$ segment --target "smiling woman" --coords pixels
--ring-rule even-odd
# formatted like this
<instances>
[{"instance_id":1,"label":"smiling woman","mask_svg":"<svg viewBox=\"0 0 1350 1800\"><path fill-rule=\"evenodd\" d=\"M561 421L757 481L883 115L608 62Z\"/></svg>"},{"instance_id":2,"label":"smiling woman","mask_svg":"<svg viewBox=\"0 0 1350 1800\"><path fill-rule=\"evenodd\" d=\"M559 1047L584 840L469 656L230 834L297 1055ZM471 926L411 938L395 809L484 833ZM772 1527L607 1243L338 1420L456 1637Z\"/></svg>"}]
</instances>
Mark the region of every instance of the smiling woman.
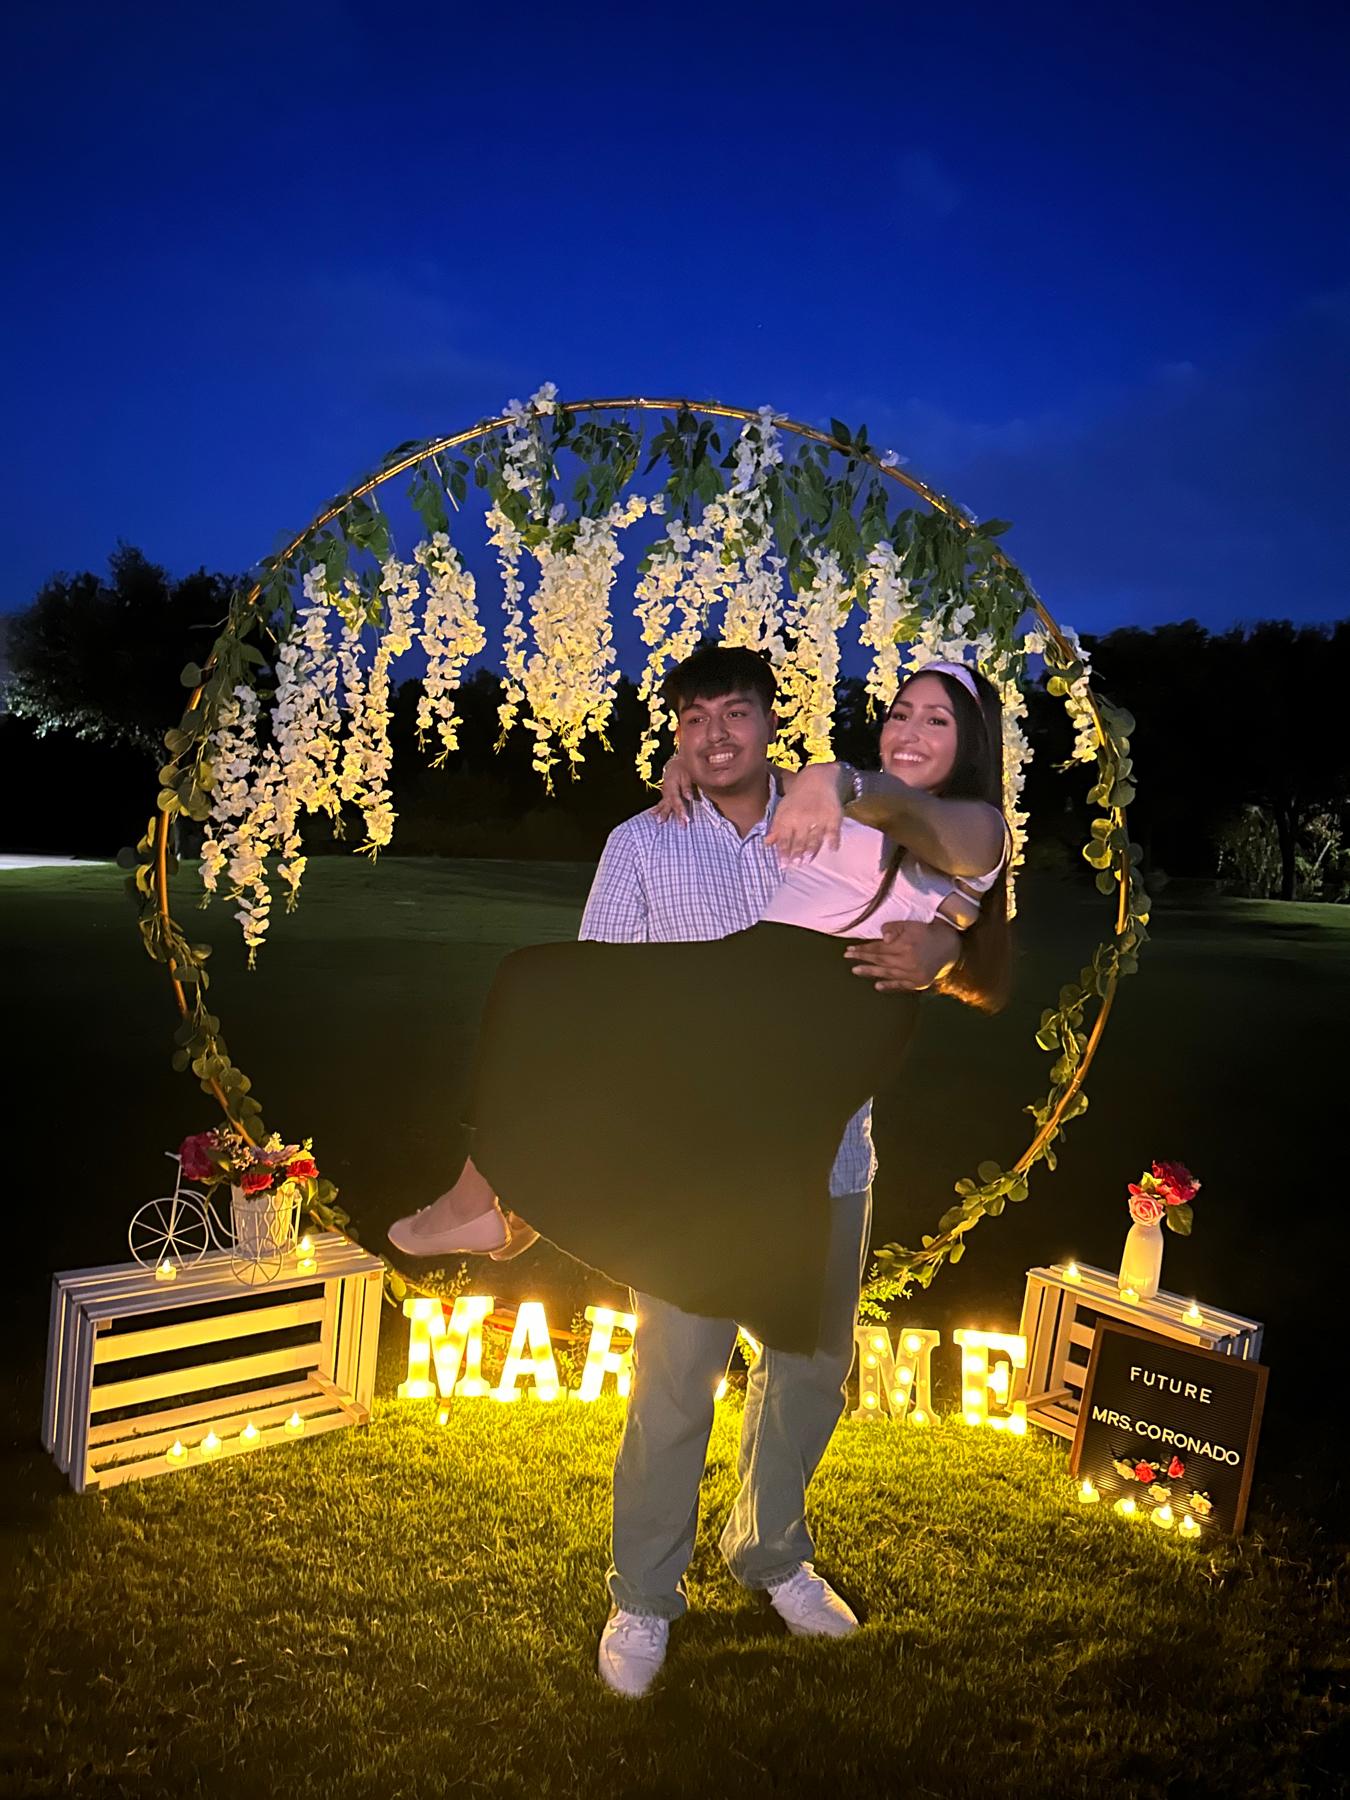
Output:
<instances>
[{"instance_id":1,"label":"smiling woman","mask_svg":"<svg viewBox=\"0 0 1350 1800\"><path fill-rule=\"evenodd\" d=\"M169 822L179 814L206 824L202 876L234 899L251 953L267 933L274 866L294 903L305 869L301 823L306 813L357 810L370 852L391 841L395 821L388 780L392 663L416 643L428 664L419 724L445 755L456 745L455 690L467 661L485 645L473 577L450 540L447 503L464 506L471 481L488 492L487 525L503 577L504 731L519 721L533 735L536 765L547 782L560 755L574 765L604 733L618 679L608 605L624 532L640 518L662 518L664 533L642 559L634 599L648 655L640 686L651 716L639 763L648 771L666 721L664 673L717 629L724 643L767 654L779 677L772 757L788 765L828 757L840 631L851 613L872 659L867 691L880 702L894 694L900 672L971 654L1001 698L1009 878L1020 860L1024 820L1016 799L1029 749L1020 727L1030 658L1040 656L1077 729L1076 757L1097 769L1090 800L1101 810L1084 854L1116 906L1112 934L1042 1017L1037 1042L1055 1056L1048 1095L1032 1107L1037 1135L1011 1168L984 1162L922 1249L881 1252L882 1266L925 1284L981 1218L1026 1195L1026 1176L1085 1103L1081 1090L1121 976L1132 971L1148 917L1123 814L1133 795L1127 717L1096 695L1074 634L1059 628L996 541L1006 522L978 523L837 420L827 433L773 413L679 400L560 401L548 384L527 403L451 436L396 448L376 473L333 502L235 597L207 665L183 670L190 697L179 725L167 733L158 814L128 861L147 951L167 967L183 1018L174 1064L191 1070L246 1135L262 1134L261 1107L227 1051L206 1000L208 947L190 943L170 910ZM405 561L396 556L377 490L402 475L427 534ZM708 722L705 775L733 787L751 721L723 716ZM644 448L641 417L661 413L644 471L664 470L659 492L633 491ZM897 486L928 506L889 510ZM314 1210L323 1223L342 1221L324 1200ZM720 435L728 419L739 428L725 452ZM570 502L556 488L570 474Z\"/></svg>"}]
</instances>

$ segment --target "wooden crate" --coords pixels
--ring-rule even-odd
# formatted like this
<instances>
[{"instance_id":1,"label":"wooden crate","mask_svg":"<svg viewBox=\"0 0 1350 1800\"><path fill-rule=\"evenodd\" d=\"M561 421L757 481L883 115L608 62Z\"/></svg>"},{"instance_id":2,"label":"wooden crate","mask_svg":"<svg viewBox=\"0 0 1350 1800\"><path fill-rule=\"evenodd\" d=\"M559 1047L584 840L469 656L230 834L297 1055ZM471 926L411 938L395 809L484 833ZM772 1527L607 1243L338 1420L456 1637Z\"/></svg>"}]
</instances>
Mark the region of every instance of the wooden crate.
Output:
<instances>
[{"instance_id":1,"label":"wooden crate","mask_svg":"<svg viewBox=\"0 0 1350 1800\"><path fill-rule=\"evenodd\" d=\"M1028 1344L1027 1366L1016 1374L1012 1398L1026 1401L1028 1420L1058 1435L1074 1436L1097 1319L1106 1318L1134 1324L1182 1342L1254 1361L1260 1357L1262 1324L1207 1305L1199 1308L1199 1318L1188 1316L1192 1302L1163 1290L1148 1301L1125 1300L1119 1293L1115 1274L1083 1264L1073 1275L1070 1264L1028 1270L1020 1330Z\"/></svg>"},{"instance_id":2,"label":"wooden crate","mask_svg":"<svg viewBox=\"0 0 1350 1800\"><path fill-rule=\"evenodd\" d=\"M56 1274L53 1278L43 1440L77 1492L144 1478L369 1420L382 1298L382 1261L332 1232L315 1237L313 1267L302 1272L292 1262L271 1282L249 1287L234 1278L229 1254L211 1253L165 1282L135 1262ZM199 1448L210 1432L220 1448ZM240 1436L251 1423L256 1435Z\"/></svg>"}]
</instances>

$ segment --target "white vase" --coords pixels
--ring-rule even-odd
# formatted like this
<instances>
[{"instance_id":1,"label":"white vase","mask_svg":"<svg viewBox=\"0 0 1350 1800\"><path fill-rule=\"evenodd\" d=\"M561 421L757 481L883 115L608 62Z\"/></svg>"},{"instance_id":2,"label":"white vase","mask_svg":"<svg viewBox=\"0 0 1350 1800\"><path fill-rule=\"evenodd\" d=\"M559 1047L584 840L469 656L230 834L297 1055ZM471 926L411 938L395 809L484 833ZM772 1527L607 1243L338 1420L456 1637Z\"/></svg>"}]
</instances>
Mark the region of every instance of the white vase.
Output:
<instances>
[{"instance_id":1,"label":"white vase","mask_svg":"<svg viewBox=\"0 0 1350 1800\"><path fill-rule=\"evenodd\" d=\"M231 1221L237 1258L261 1262L295 1247L299 1194L294 1182L284 1182L273 1188L254 1195L246 1194L240 1186L231 1185Z\"/></svg>"},{"instance_id":2,"label":"white vase","mask_svg":"<svg viewBox=\"0 0 1350 1800\"><path fill-rule=\"evenodd\" d=\"M1163 1250L1163 1229L1161 1221L1142 1223L1136 1220L1127 1234L1118 1279L1118 1289L1122 1292L1131 1291L1141 1300L1154 1297L1159 1290Z\"/></svg>"}]
</instances>

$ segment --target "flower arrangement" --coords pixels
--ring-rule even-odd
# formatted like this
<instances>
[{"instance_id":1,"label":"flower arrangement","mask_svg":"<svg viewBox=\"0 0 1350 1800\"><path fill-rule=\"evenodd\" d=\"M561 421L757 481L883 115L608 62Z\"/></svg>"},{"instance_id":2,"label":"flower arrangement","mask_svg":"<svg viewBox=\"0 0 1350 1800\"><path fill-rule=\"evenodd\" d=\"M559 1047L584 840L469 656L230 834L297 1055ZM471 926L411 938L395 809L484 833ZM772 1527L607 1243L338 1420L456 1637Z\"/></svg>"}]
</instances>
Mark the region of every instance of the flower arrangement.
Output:
<instances>
[{"instance_id":1,"label":"flower arrangement","mask_svg":"<svg viewBox=\"0 0 1350 1800\"><path fill-rule=\"evenodd\" d=\"M184 1178L203 1183L209 1188L227 1183L254 1197L290 1182L300 1185L304 1201L312 1200L318 1192L319 1170L313 1158L311 1139L299 1144L283 1144L278 1134L271 1134L262 1145L254 1145L240 1133L224 1126L185 1137L178 1152Z\"/></svg>"},{"instance_id":2,"label":"flower arrangement","mask_svg":"<svg viewBox=\"0 0 1350 1800\"><path fill-rule=\"evenodd\" d=\"M1141 1225L1152 1225L1161 1221L1179 1235L1190 1235L1193 1223L1191 1201L1202 1185L1182 1163L1155 1160L1137 1183L1128 1183L1129 1207L1132 1218Z\"/></svg>"}]
</instances>

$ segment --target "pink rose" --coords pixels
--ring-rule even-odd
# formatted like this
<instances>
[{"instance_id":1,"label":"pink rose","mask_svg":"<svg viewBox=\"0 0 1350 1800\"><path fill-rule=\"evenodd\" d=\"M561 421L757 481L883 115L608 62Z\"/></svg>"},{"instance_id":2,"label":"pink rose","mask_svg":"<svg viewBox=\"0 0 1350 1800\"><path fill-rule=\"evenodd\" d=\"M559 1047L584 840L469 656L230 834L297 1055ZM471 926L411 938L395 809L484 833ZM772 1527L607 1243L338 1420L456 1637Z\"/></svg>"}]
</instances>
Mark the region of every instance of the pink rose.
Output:
<instances>
[{"instance_id":1,"label":"pink rose","mask_svg":"<svg viewBox=\"0 0 1350 1800\"><path fill-rule=\"evenodd\" d=\"M1152 1165L1152 1174L1168 1205L1187 1204L1198 1191L1201 1184L1184 1165L1175 1162L1155 1161Z\"/></svg>"},{"instance_id":2,"label":"pink rose","mask_svg":"<svg viewBox=\"0 0 1350 1800\"><path fill-rule=\"evenodd\" d=\"M1141 1189L1134 1184L1130 1184L1130 1192L1129 1209L1132 1217L1140 1224L1154 1224L1163 1218L1166 1210L1166 1203L1156 1196Z\"/></svg>"},{"instance_id":3,"label":"pink rose","mask_svg":"<svg viewBox=\"0 0 1350 1800\"><path fill-rule=\"evenodd\" d=\"M216 1171L209 1155L209 1150L215 1148L217 1140L214 1130L187 1136L180 1146L179 1154L183 1176L189 1180L210 1179Z\"/></svg>"}]
</instances>

